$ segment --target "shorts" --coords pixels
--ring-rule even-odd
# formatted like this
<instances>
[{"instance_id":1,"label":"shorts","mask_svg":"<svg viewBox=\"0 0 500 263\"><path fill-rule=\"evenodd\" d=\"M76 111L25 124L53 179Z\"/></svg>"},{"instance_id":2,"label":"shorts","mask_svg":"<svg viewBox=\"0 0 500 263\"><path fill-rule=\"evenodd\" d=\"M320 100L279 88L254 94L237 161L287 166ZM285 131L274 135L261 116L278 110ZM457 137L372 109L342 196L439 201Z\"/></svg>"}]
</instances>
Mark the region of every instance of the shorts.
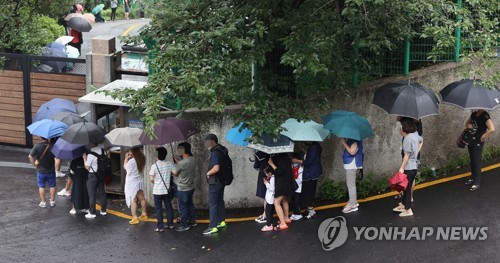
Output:
<instances>
[{"instance_id":1,"label":"shorts","mask_svg":"<svg viewBox=\"0 0 500 263\"><path fill-rule=\"evenodd\" d=\"M55 188L56 186L56 174L54 173L43 174L38 172L37 175L38 188L45 188L47 184L51 188Z\"/></svg>"},{"instance_id":2,"label":"shorts","mask_svg":"<svg viewBox=\"0 0 500 263\"><path fill-rule=\"evenodd\" d=\"M126 13L130 12L130 7L127 5L124 6L125 10Z\"/></svg>"}]
</instances>

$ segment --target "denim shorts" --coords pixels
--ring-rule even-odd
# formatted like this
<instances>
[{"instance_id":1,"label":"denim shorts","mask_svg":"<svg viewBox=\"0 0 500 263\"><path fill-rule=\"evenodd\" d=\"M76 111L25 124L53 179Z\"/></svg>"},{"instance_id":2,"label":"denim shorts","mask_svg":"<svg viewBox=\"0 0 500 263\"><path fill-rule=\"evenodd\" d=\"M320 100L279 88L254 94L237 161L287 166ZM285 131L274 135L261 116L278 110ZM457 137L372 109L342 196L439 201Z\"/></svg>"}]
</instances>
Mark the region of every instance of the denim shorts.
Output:
<instances>
[{"instance_id":1,"label":"denim shorts","mask_svg":"<svg viewBox=\"0 0 500 263\"><path fill-rule=\"evenodd\" d=\"M41 188L46 188L44 187L48 184L49 187L51 188L55 188L56 186L56 174L54 173L45 174L41 173L38 172L37 175L38 187Z\"/></svg>"}]
</instances>

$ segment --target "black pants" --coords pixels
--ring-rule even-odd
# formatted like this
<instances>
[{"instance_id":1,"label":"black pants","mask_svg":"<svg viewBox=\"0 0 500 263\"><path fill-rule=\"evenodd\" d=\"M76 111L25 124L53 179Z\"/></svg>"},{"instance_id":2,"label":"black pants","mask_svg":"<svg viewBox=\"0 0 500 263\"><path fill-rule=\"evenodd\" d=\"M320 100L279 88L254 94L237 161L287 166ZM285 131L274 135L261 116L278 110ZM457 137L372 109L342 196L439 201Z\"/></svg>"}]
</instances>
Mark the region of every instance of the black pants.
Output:
<instances>
[{"instance_id":1,"label":"black pants","mask_svg":"<svg viewBox=\"0 0 500 263\"><path fill-rule=\"evenodd\" d=\"M293 199L293 206L294 204L293 214L298 215L302 214L301 213L300 208L300 202L301 193L294 192Z\"/></svg>"},{"instance_id":2,"label":"black pants","mask_svg":"<svg viewBox=\"0 0 500 263\"><path fill-rule=\"evenodd\" d=\"M268 203L267 202L265 211L266 217L266 225L268 226L272 226L273 224L274 205L275 204L270 204Z\"/></svg>"},{"instance_id":3,"label":"black pants","mask_svg":"<svg viewBox=\"0 0 500 263\"><path fill-rule=\"evenodd\" d=\"M113 22L115 20L116 16L116 12L117 8L111 8L111 17L110 18Z\"/></svg>"},{"instance_id":4,"label":"black pants","mask_svg":"<svg viewBox=\"0 0 500 263\"><path fill-rule=\"evenodd\" d=\"M87 183L87 188L89 197L90 213L95 215L96 213L96 200L97 190L99 190L100 203L101 207L101 212L106 212L107 208L107 197L106 195L104 181L98 179L96 175L93 173L89 173Z\"/></svg>"},{"instance_id":5,"label":"black pants","mask_svg":"<svg viewBox=\"0 0 500 263\"><path fill-rule=\"evenodd\" d=\"M412 204L411 200L412 196L412 186L414 181L417 174L417 170L416 169L414 170L406 170L403 172L407 175L408 183L408 184L405 190L404 192L403 190L403 206L404 204L406 210L411 209L411 204Z\"/></svg>"},{"instance_id":6,"label":"black pants","mask_svg":"<svg viewBox=\"0 0 500 263\"><path fill-rule=\"evenodd\" d=\"M313 207L313 204L315 199L317 183L318 179L314 180L303 181L302 184L301 203L303 207L308 208Z\"/></svg>"},{"instance_id":7,"label":"black pants","mask_svg":"<svg viewBox=\"0 0 500 263\"><path fill-rule=\"evenodd\" d=\"M221 222L225 221L225 212L224 193L225 185L219 182L213 184L209 184L209 191L208 195L209 211L210 222L209 227L214 228L218 226Z\"/></svg>"},{"instance_id":8,"label":"black pants","mask_svg":"<svg viewBox=\"0 0 500 263\"><path fill-rule=\"evenodd\" d=\"M484 143L479 143L481 144L474 143L476 144L471 144L468 146L468 150L471 162L471 179L475 182L472 184L476 185L480 185L481 174L482 164L482 154Z\"/></svg>"}]
</instances>

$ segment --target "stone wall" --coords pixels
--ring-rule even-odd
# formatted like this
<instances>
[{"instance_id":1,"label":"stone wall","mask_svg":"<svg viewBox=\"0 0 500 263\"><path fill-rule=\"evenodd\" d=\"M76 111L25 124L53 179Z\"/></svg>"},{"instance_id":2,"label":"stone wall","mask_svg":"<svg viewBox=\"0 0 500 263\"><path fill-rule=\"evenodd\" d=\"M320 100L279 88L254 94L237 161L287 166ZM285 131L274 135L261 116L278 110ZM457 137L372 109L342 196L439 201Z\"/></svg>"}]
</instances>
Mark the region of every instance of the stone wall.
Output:
<instances>
[{"instance_id":1,"label":"stone wall","mask_svg":"<svg viewBox=\"0 0 500 263\"><path fill-rule=\"evenodd\" d=\"M365 84L357 89L349 90L347 94L332 91L328 96L332 102L333 108L315 113L312 119L319 122L322 115L341 109L355 112L366 117L372 124L375 135L365 141L365 170L372 171L378 176L388 176L398 169L401 161L401 138L399 134L400 125L396 122L394 116L390 116L380 109L371 104L375 89L384 84L401 80L415 82L432 89L437 93L448 84L463 78L455 63L443 63L423 69L411 72L409 76L392 77ZM244 147L240 147L227 143L223 135L235 124L230 115L239 109L228 109L225 114L217 114L207 111L195 111L183 113L182 118L191 120L200 128L201 133L192 137L189 141L193 146L193 153L198 165L196 169L199 176L196 181L195 200L196 207L207 208L207 185L204 177L208 166L209 151L205 148L203 139L209 132L219 135L220 143L228 147L233 161L235 177L233 184L226 188L225 197L227 208L260 206L263 202L255 197L257 174L249 160L253 154L253 150ZM427 117L423 119L424 135L424 146L422 152L422 164L438 167L454 156L464 154L466 150L456 147L455 142L457 137L461 132L470 113L448 105L441 105L439 116ZM330 178L336 181L345 181L344 172L341 160L342 151L338 138L332 137L323 142L323 159L324 174L321 180L325 178ZM153 163L155 151L153 147L147 146L145 150L148 160L148 168ZM500 116L498 112L491 112L494 123L500 123ZM493 135L488 143L499 144L498 133ZM164 114L165 117L174 117L176 114ZM169 148L169 158L171 158L171 153Z\"/></svg>"}]
</instances>

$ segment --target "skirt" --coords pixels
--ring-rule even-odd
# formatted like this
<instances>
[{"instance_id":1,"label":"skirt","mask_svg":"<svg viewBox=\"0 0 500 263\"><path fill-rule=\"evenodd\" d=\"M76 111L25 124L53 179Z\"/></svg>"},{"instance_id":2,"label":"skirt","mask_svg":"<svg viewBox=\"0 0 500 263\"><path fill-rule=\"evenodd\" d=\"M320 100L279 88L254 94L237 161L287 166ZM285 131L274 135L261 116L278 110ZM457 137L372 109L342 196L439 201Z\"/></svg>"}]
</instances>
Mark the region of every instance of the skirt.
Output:
<instances>
[{"instance_id":1,"label":"skirt","mask_svg":"<svg viewBox=\"0 0 500 263\"><path fill-rule=\"evenodd\" d=\"M133 201L136 197L139 191L144 189L144 184L142 178L138 177L137 179L126 180L125 187L125 198L127 206L130 208L131 205Z\"/></svg>"},{"instance_id":2,"label":"skirt","mask_svg":"<svg viewBox=\"0 0 500 263\"><path fill-rule=\"evenodd\" d=\"M71 193L71 201L73 205L76 210L88 209L90 208L89 201L89 197L86 184L88 177L88 173L85 171L78 171L72 176L73 182Z\"/></svg>"}]
</instances>

